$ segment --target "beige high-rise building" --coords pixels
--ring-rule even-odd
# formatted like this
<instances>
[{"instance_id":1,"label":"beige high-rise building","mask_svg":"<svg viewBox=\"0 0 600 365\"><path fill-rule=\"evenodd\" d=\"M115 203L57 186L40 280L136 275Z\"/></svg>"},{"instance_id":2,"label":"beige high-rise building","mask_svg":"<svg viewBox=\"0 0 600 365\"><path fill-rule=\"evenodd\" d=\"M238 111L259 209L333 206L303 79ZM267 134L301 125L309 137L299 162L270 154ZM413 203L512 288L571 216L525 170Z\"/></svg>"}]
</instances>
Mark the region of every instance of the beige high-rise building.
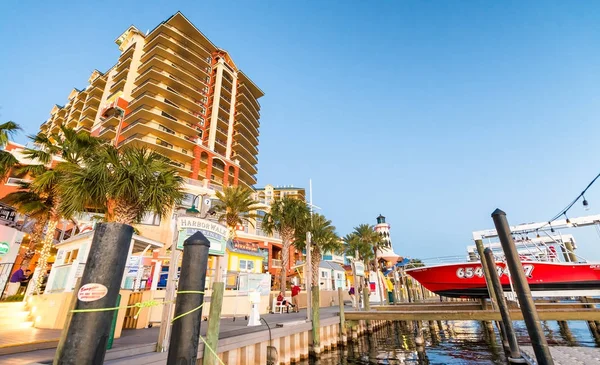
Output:
<instances>
[{"instance_id":1,"label":"beige high-rise building","mask_svg":"<svg viewBox=\"0 0 600 365\"><path fill-rule=\"evenodd\" d=\"M217 47L182 14L178 12L146 34L132 26L116 39L121 54L113 67L106 72L94 71L88 80L89 84L84 90L72 89L64 106L55 105L51 111L51 116L41 127L41 132L59 134L61 125L88 131L92 134L112 141L116 146L145 145L169 158L171 162L189 182L215 191L224 186L240 184L249 188L256 184L260 107L258 99L265 94L236 65L226 51Z\"/></svg>"}]
</instances>

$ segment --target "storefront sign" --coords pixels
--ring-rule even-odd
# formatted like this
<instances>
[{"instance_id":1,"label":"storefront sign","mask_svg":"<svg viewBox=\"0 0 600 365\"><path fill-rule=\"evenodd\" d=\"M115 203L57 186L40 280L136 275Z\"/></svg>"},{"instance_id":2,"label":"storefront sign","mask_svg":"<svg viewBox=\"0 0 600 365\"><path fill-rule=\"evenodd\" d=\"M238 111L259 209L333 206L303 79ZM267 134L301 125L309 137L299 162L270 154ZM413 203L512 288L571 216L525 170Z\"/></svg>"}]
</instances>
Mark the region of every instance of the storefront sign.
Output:
<instances>
[{"instance_id":1,"label":"storefront sign","mask_svg":"<svg viewBox=\"0 0 600 365\"><path fill-rule=\"evenodd\" d=\"M4 255L8 253L9 251L10 246L9 243L5 242L0 242L0 255Z\"/></svg>"},{"instance_id":2,"label":"storefront sign","mask_svg":"<svg viewBox=\"0 0 600 365\"><path fill-rule=\"evenodd\" d=\"M187 217L180 217L177 221L177 228L179 232L179 235L177 243L177 249L183 250L183 242L189 237L198 231L200 231L210 242L209 254L214 255L224 255L227 236L227 227L211 221L199 218Z\"/></svg>"},{"instance_id":3,"label":"storefront sign","mask_svg":"<svg viewBox=\"0 0 600 365\"><path fill-rule=\"evenodd\" d=\"M365 276L364 265L364 264L360 262L356 262L354 263L355 267L355 271L357 276Z\"/></svg>"},{"instance_id":4,"label":"storefront sign","mask_svg":"<svg viewBox=\"0 0 600 365\"><path fill-rule=\"evenodd\" d=\"M233 247L240 250L254 252L256 253L260 251L259 250L258 243L254 242L244 242L236 240L233 240Z\"/></svg>"},{"instance_id":5,"label":"storefront sign","mask_svg":"<svg viewBox=\"0 0 600 365\"><path fill-rule=\"evenodd\" d=\"M105 285L94 283L90 283L82 286L79 290L77 296L79 300L85 302L89 302L98 300L102 298L107 294L108 291Z\"/></svg>"}]
</instances>

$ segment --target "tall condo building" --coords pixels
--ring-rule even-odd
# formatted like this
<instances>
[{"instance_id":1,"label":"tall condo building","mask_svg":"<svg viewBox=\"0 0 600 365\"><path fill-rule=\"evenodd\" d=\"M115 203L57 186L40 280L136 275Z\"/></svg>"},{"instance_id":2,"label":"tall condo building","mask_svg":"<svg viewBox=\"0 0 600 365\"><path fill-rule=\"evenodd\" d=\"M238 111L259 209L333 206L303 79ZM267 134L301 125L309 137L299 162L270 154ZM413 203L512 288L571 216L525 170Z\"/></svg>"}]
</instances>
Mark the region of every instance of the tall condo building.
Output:
<instances>
[{"instance_id":1,"label":"tall condo building","mask_svg":"<svg viewBox=\"0 0 600 365\"><path fill-rule=\"evenodd\" d=\"M59 133L61 125L89 132L93 135L109 140L117 146L138 145L146 146L166 156L191 183L216 191L223 186L239 184L250 187L256 184L260 107L258 100L265 94L236 65L228 53L215 45L179 12L145 34L132 26L115 40L121 53L115 65L105 72L94 71L90 77L86 89L72 89L64 106L56 105L52 108L50 117L40 128L46 134Z\"/></svg>"}]
</instances>

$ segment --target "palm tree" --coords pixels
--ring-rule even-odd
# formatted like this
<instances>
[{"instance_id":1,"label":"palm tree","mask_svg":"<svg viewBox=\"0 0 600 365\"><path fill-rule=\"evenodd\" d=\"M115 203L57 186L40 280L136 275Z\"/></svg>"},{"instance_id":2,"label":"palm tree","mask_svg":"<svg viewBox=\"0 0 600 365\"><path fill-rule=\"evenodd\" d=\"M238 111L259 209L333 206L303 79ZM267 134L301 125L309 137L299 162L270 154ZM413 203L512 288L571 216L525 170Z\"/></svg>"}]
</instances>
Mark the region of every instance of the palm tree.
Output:
<instances>
[{"instance_id":1,"label":"palm tree","mask_svg":"<svg viewBox=\"0 0 600 365\"><path fill-rule=\"evenodd\" d=\"M294 245L297 249L301 251L306 249L306 232L311 232L311 266L312 272L305 275L312 275L312 281L313 285L317 285L319 278L319 265L322 259L323 254L329 252L336 254L343 251L343 246L342 242L335 232L335 226L333 226L331 220L326 219L323 215L317 213L313 215L311 219L307 221L305 226L301 227L296 231Z\"/></svg>"},{"instance_id":2,"label":"palm tree","mask_svg":"<svg viewBox=\"0 0 600 365\"><path fill-rule=\"evenodd\" d=\"M105 212L107 221L131 225L138 222L149 212L156 213L164 219L183 198L183 180L178 174L176 169L167 158L160 154L143 147L129 147L120 150L111 145L104 145L96 151L95 156L87 160L85 165L78 166L66 174L60 185L60 191L62 198L61 209L68 215L94 208Z\"/></svg>"},{"instance_id":3,"label":"palm tree","mask_svg":"<svg viewBox=\"0 0 600 365\"><path fill-rule=\"evenodd\" d=\"M280 287L282 291L286 291L287 272L289 261L289 251L295 235L296 230L306 225L306 222L309 218L309 210L307 205L304 201L287 197L274 201L271 205L270 212L266 213L263 219L262 227L267 234L271 234L276 231L280 234L282 241L282 266L280 280Z\"/></svg>"},{"instance_id":4,"label":"palm tree","mask_svg":"<svg viewBox=\"0 0 600 365\"><path fill-rule=\"evenodd\" d=\"M0 124L0 148L3 148L0 151L0 180L4 180L7 176L10 170L18 165L18 160L10 153L4 150L3 149L9 141L10 137L14 136L21 128L17 123L10 121Z\"/></svg>"},{"instance_id":5,"label":"palm tree","mask_svg":"<svg viewBox=\"0 0 600 365\"><path fill-rule=\"evenodd\" d=\"M24 255L24 262L28 262L33 256L34 250L42 248L42 241L44 229L50 218L50 212L54 204L53 195L47 194L42 194L35 192L30 189L30 183L21 183L18 191L9 194L2 199L3 202L16 208L21 213L26 215L30 218L36 220L31 233L28 253Z\"/></svg>"},{"instance_id":6,"label":"palm tree","mask_svg":"<svg viewBox=\"0 0 600 365\"><path fill-rule=\"evenodd\" d=\"M42 242L42 247L37 267L44 271L52 247L55 230L62 217L70 218L71 214L61 210L63 200L59 190L59 186L67 173L77 168L93 155L96 148L102 143L99 139L92 137L86 132L77 132L70 128L61 127L61 133L48 136L41 133L30 138L38 148L34 149L28 148L23 151L23 155L30 159L38 162L38 164L26 165L19 168L20 172L33 178L32 182L21 187L28 189L16 192L7 196L8 201L20 202L24 213L29 211L33 214L39 215L41 219L46 219L47 223L46 235ZM38 291L42 283L43 275L38 275L34 290ZM53 159L56 155L60 157L59 163L52 165ZM44 222L38 222L38 229Z\"/></svg>"},{"instance_id":7,"label":"palm tree","mask_svg":"<svg viewBox=\"0 0 600 365\"><path fill-rule=\"evenodd\" d=\"M229 238L234 238L237 225L247 223L253 225L252 220L258 216L253 212L260 208L252 197L253 191L247 188L238 185L224 188L223 192L217 191L216 196L219 200L214 208L218 214L218 220L227 226L229 231Z\"/></svg>"},{"instance_id":8,"label":"palm tree","mask_svg":"<svg viewBox=\"0 0 600 365\"><path fill-rule=\"evenodd\" d=\"M361 224L354 228L354 233L357 237L357 238L364 247L370 247L373 253L372 260L372 266L374 271L377 271L378 267L377 260L377 252L382 242L380 235L376 232L373 225L365 224Z\"/></svg>"}]
</instances>

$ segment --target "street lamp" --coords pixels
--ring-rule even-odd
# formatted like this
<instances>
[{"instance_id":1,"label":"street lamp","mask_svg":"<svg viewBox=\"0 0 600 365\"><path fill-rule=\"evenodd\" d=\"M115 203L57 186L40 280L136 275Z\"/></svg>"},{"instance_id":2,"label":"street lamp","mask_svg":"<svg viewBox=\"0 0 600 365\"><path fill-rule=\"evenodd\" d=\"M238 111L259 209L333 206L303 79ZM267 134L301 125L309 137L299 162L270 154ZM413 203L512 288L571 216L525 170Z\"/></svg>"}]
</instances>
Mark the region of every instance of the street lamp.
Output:
<instances>
[{"instance_id":1,"label":"street lamp","mask_svg":"<svg viewBox=\"0 0 600 365\"><path fill-rule=\"evenodd\" d=\"M210 199L205 199L205 197L209 197L211 195L209 194L197 194L199 195L195 195L193 199L191 208L186 209L186 213L195 215L201 213L201 211L196 208L196 200L200 197L202 197L202 200L199 206L202 210L202 206L205 205L209 207L209 209L204 216L205 217L200 217L203 219L210 215L212 216L216 214L216 211L212 208L210 208L211 204L211 203Z\"/></svg>"}]
</instances>

